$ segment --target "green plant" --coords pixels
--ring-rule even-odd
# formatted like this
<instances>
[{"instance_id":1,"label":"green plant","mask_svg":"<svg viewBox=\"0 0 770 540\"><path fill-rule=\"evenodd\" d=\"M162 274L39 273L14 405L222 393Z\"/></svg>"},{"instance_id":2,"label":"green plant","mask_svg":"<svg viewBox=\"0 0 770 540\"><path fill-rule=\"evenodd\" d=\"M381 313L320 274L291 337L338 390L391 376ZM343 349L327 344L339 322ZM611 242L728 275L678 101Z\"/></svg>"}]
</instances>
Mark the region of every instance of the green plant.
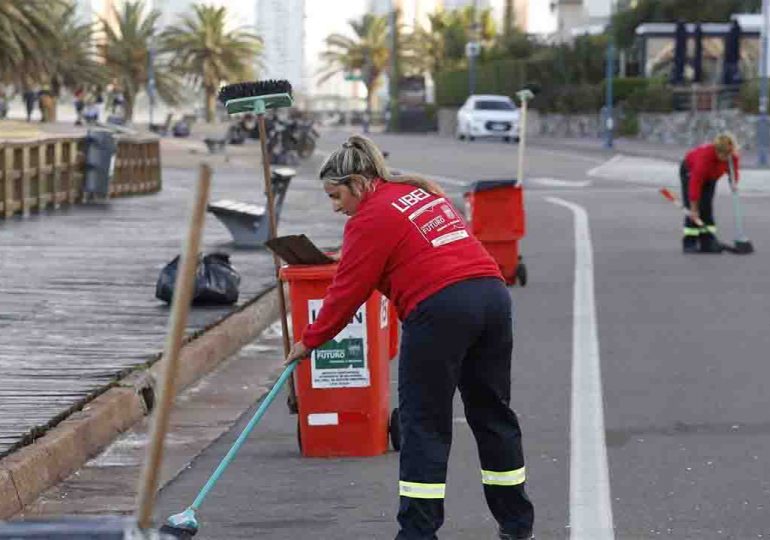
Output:
<instances>
[{"instance_id":1,"label":"green plant","mask_svg":"<svg viewBox=\"0 0 770 540\"><path fill-rule=\"evenodd\" d=\"M635 111L627 111L621 116L618 127L618 134L621 136L636 136L639 132L639 122L638 113Z\"/></svg>"},{"instance_id":2,"label":"green plant","mask_svg":"<svg viewBox=\"0 0 770 540\"><path fill-rule=\"evenodd\" d=\"M659 112L664 113L673 111L673 93L669 87L665 84L655 83L644 88L640 88L631 93L625 101L626 108L631 111L642 112Z\"/></svg>"},{"instance_id":3,"label":"green plant","mask_svg":"<svg viewBox=\"0 0 770 540\"><path fill-rule=\"evenodd\" d=\"M613 104L617 104L626 101L631 94L637 91L645 89L651 84L651 80L643 77L629 77L625 78L613 78ZM606 80L601 84L605 85L605 91L606 89Z\"/></svg>"},{"instance_id":4,"label":"green plant","mask_svg":"<svg viewBox=\"0 0 770 540\"><path fill-rule=\"evenodd\" d=\"M739 104L740 108L744 113L753 114L759 114L759 79L753 79L755 80L746 81L741 87L739 97Z\"/></svg>"}]
</instances>

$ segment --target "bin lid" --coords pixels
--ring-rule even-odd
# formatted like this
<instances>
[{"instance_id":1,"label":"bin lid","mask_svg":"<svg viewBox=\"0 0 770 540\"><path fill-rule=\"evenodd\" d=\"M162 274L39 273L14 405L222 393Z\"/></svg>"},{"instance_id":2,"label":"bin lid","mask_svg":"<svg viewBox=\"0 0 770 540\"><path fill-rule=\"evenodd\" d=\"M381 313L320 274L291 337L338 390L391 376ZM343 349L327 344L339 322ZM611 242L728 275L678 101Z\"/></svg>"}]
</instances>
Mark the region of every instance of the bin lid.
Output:
<instances>
[{"instance_id":1,"label":"bin lid","mask_svg":"<svg viewBox=\"0 0 770 540\"><path fill-rule=\"evenodd\" d=\"M487 180L478 180L470 184L464 193L473 193L508 187L516 187L520 185L518 179L491 179Z\"/></svg>"},{"instance_id":2,"label":"bin lid","mask_svg":"<svg viewBox=\"0 0 770 540\"><path fill-rule=\"evenodd\" d=\"M280 268L279 275L282 280L287 282L304 281L331 281L337 272L338 264L334 264L306 265L285 265Z\"/></svg>"}]
</instances>

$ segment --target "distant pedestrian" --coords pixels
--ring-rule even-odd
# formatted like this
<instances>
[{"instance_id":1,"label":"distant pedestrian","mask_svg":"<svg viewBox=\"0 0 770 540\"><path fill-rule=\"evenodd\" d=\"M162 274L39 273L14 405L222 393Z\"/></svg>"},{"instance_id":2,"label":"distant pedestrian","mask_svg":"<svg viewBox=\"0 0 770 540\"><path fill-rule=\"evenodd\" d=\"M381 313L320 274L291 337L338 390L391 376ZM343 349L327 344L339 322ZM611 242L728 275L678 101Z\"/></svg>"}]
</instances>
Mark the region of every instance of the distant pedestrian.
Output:
<instances>
[{"instance_id":1,"label":"distant pedestrian","mask_svg":"<svg viewBox=\"0 0 770 540\"><path fill-rule=\"evenodd\" d=\"M8 107L7 98L5 93L5 89L0 88L0 119L4 119L7 117Z\"/></svg>"},{"instance_id":2,"label":"distant pedestrian","mask_svg":"<svg viewBox=\"0 0 770 540\"><path fill-rule=\"evenodd\" d=\"M55 101L50 87L44 86L40 91L38 100L41 113L41 122L51 122L55 120L54 115Z\"/></svg>"},{"instance_id":3,"label":"distant pedestrian","mask_svg":"<svg viewBox=\"0 0 770 540\"><path fill-rule=\"evenodd\" d=\"M531 538L534 516L533 506L525 491L525 468L518 419L509 406L513 335L511 298L495 261L467 229L464 222L436 184L420 177L391 175L378 148L366 137L353 136L327 158L319 175L334 211L347 215L339 267L314 323L308 326L286 360L301 359L339 333L376 288L393 301L403 322L398 379L400 429L401 433L398 532L397 540L434 539L444 520L444 495L453 424L453 397L459 388L465 409L465 417L476 438L481 465L481 478L487 503L500 528L499 537L505 539Z\"/></svg>"},{"instance_id":4,"label":"distant pedestrian","mask_svg":"<svg viewBox=\"0 0 770 540\"><path fill-rule=\"evenodd\" d=\"M27 122L30 122L36 104L38 100L38 95L37 91L29 88L23 91L22 98L25 104Z\"/></svg>"},{"instance_id":5,"label":"distant pedestrian","mask_svg":"<svg viewBox=\"0 0 770 540\"><path fill-rule=\"evenodd\" d=\"M688 151L680 166L680 175L683 204L691 211L684 221L683 252L688 253L700 252L705 253L721 253L723 248L717 237L717 228L713 211L713 201L717 181L724 175L729 173L729 160L732 160L735 177L730 185L731 189L736 189L739 178L739 163L738 146L735 136L728 132L723 132L716 137L713 142L699 146ZM704 226L698 226L699 220Z\"/></svg>"},{"instance_id":6,"label":"distant pedestrian","mask_svg":"<svg viewBox=\"0 0 770 540\"><path fill-rule=\"evenodd\" d=\"M83 114L85 107L85 92L82 87L78 87L74 93L74 105L76 114L76 118L75 125L82 125L83 121Z\"/></svg>"}]
</instances>

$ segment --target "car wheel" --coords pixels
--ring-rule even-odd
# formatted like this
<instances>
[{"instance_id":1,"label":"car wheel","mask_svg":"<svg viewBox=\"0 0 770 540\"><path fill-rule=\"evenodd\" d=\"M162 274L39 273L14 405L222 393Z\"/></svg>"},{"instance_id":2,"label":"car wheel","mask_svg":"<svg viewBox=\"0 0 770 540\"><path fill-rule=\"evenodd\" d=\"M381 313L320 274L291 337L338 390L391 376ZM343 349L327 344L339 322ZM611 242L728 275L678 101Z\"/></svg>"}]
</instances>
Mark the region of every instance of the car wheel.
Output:
<instances>
[{"instance_id":1,"label":"car wheel","mask_svg":"<svg viewBox=\"0 0 770 540\"><path fill-rule=\"evenodd\" d=\"M504 136L503 139L504 142L509 143L511 142L511 137L509 136Z\"/></svg>"},{"instance_id":2,"label":"car wheel","mask_svg":"<svg viewBox=\"0 0 770 540\"><path fill-rule=\"evenodd\" d=\"M514 136L513 138L513 142L518 144L520 141L520 137L518 136Z\"/></svg>"},{"instance_id":3,"label":"car wheel","mask_svg":"<svg viewBox=\"0 0 770 540\"><path fill-rule=\"evenodd\" d=\"M468 136L468 140L472 142L475 141L475 137L470 135Z\"/></svg>"}]
</instances>

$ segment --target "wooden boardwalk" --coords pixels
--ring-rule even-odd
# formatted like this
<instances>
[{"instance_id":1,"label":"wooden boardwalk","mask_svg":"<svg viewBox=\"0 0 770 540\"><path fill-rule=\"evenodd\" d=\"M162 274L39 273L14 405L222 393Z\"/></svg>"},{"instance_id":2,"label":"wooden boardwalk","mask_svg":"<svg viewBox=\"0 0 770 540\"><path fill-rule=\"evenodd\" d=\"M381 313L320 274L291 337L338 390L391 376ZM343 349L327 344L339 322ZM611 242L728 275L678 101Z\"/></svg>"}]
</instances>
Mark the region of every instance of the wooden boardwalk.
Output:
<instances>
[{"instance_id":1,"label":"wooden boardwalk","mask_svg":"<svg viewBox=\"0 0 770 540\"><path fill-rule=\"evenodd\" d=\"M179 252L186 229L196 175L193 165L201 159L190 155L188 168L167 168L163 170L163 190L158 194L121 199L91 206L77 206L48 215L33 215L26 219L14 218L0 222L0 456L6 454L130 369L155 357L163 349L169 308L153 296L159 270ZM310 178L320 158L316 157L299 167L300 174L291 184L281 220L279 234L307 233L321 245L334 245L340 236L342 219L330 215L326 199L316 180ZM242 277L239 305L245 303L274 282L271 254L263 250L236 250L226 229L209 213L206 218L203 251L223 250L231 253L231 260ZM248 201L262 200L257 164L215 168L211 199L230 198ZM232 311L232 307L195 308L190 313L188 333L204 328ZM257 155L256 143L248 154Z\"/></svg>"}]
</instances>

